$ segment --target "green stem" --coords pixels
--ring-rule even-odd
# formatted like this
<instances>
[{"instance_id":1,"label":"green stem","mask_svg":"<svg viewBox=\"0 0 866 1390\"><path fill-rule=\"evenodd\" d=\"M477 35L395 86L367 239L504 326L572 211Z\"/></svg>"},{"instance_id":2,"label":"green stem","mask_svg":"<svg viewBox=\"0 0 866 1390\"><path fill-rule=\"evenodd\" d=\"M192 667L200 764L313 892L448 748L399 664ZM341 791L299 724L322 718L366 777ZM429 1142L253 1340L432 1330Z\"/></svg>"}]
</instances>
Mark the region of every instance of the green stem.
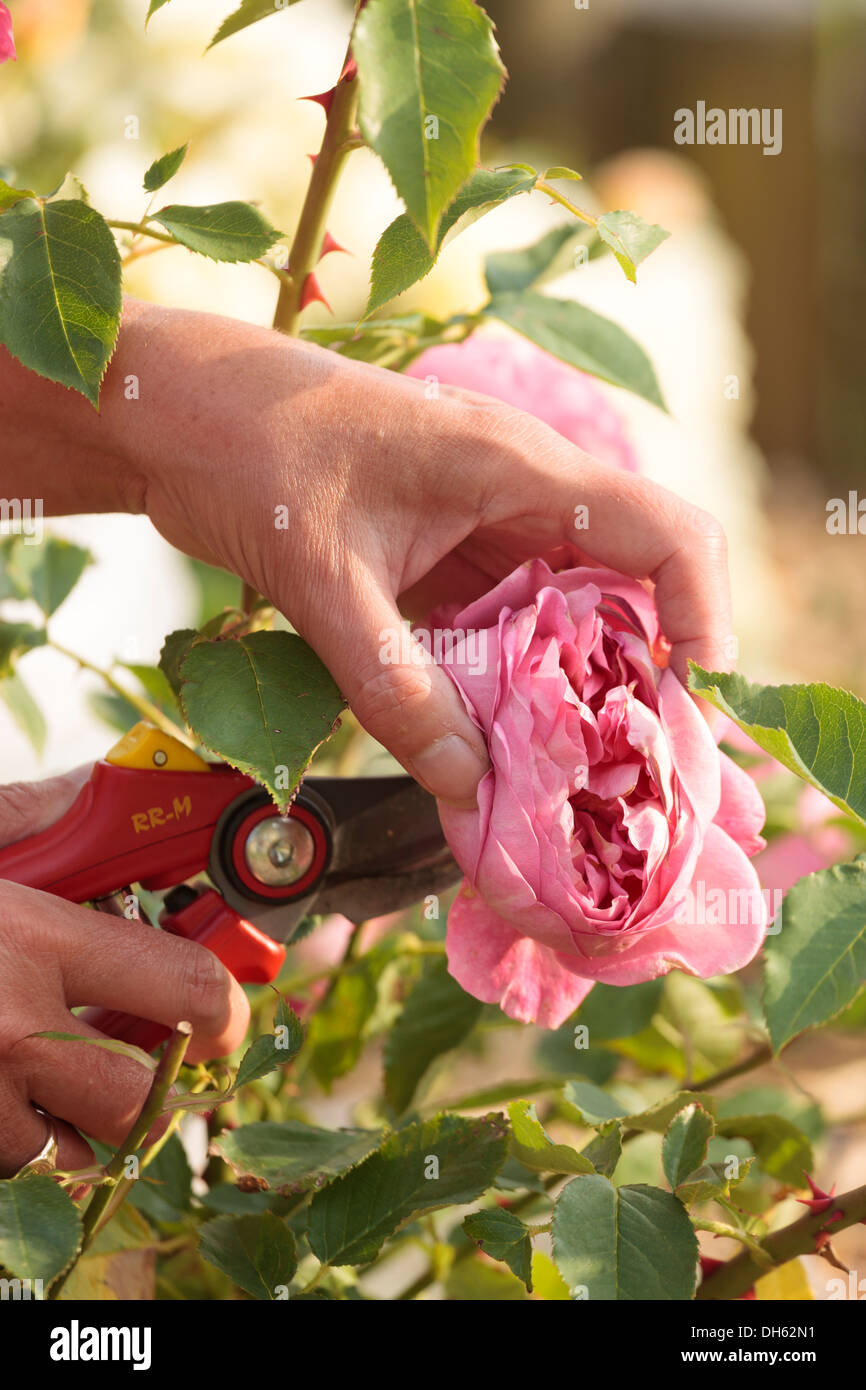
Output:
<instances>
[{"instance_id":1,"label":"green stem","mask_svg":"<svg viewBox=\"0 0 866 1390\"><path fill-rule=\"evenodd\" d=\"M354 129L358 85L352 73L340 77L334 90L321 147L315 162L290 251L288 277L283 277L274 320L274 328L293 337L298 331L304 285L318 262L326 230L326 222L342 167L351 150L359 145Z\"/></svg>"},{"instance_id":2,"label":"green stem","mask_svg":"<svg viewBox=\"0 0 866 1390\"><path fill-rule=\"evenodd\" d=\"M773 1054L770 1043L764 1043L740 1062L734 1064L713 1074L709 1077L699 1082L680 1085L679 1089L685 1091L701 1091L710 1090L717 1086L747 1073L772 1060Z\"/></svg>"},{"instance_id":3,"label":"green stem","mask_svg":"<svg viewBox=\"0 0 866 1390\"><path fill-rule=\"evenodd\" d=\"M729 1224L705 1219L693 1219L692 1223L695 1230L705 1231L719 1237L724 1237L739 1242L751 1253L755 1260L765 1272L774 1267L774 1261L764 1250L760 1242L746 1232Z\"/></svg>"},{"instance_id":4,"label":"green stem","mask_svg":"<svg viewBox=\"0 0 866 1390\"><path fill-rule=\"evenodd\" d=\"M581 209L543 180L539 179L534 186L537 191L546 194L569 211L574 216L593 228L597 228L598 220L590 214Z\"/></svg>"},{"instance_id":5,"label":"green stem","mask_svg":"<svg viewBox=\"0 0 866 1390\"><path fill-rule=\"evenodd\" d=\"M49 1300L56 1300L75 1265L92 1243L103 1217L110 1207L113 1215L132 1183L123 1175L127 1160L135 1154L161 1113L166 1098L177 1077L192 1035L192 1025L182 1020L176 1026L166 1043L153 1077L148 1095L142 1108L124 1140L105 1168L105 1181L93 1194L83 1218L82 1239L77 1258L50 1288ZM119 1187L124 1195L115 1203L114 1199Z\"/></svg>"},{"instance_id":6,"label":"green stem","mask_svg":"<svg viewBox=\"0 0 866 1390\"><path fill-rule=\"evenodd\" d=\"M109 226L115 229L129 231L139 235L143 235L170 245L182 245L179 241L171 235L155 231L145 224L113 219L106 219Z\"/></svg>"},{"instance_id":7,"label":"green stem","mask_svg":"<svg viewBox=\"0 0 866 1390\"><path fill-rule=\"evenodd\" d=\"M129 703L141 714L142 718L154 724L164 733L192 747L192 745L178 725L172 721L150 700L130 690L115 678L111 673L58 643L54 639L49 639L48 646L75 663L81 668L99 676L109 687L115 693Z\"/></svg>"},{"instance_id":8,"label":"green stem","mask_svg":"<svg viewBox=\"0 0 866 1390\"><path fill-rule=\"evenodd\" d=\"M770 1234L758 1243L764 1257L772 1266L779 1267L800 1255L816 1253L816 1236L825 1229L832 1235L866 1219L866 1185L834 1198L832 1207L817 1213L808 1212L796 1222ZM722 1265L702 1282L696 1294L696 1300L735 1300L750 1289L756 1280L766 1272L754 1255L746 1251ZM842 1217L831 1220L838 1211Z\"/></svg>"}]
</instances>

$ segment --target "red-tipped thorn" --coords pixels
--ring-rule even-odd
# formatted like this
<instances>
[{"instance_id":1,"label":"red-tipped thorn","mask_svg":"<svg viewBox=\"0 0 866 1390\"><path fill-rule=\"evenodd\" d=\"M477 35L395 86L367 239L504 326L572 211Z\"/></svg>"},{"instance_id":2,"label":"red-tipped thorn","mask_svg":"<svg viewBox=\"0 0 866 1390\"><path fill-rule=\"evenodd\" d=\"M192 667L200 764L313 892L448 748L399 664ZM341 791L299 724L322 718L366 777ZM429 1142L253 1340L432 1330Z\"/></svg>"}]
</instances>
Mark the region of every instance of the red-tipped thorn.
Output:
<instances>
[{"instance_id":1,"label":"red-tipped thorn","mask_svg":"<svg viewBox=\"0 0 866 1390\"><path fill-rule=\"evenodd\" d=\"M327 116L329 112L334 97L335 87L318 94L312 94L298 99L314 102L322 106Z\"/></svg>"},{"instance_id":2,"label":"red-tipped thorn","mask_svg":"<svg viewBox=\"0 0 866 1390\"><path fill-rule=\"evenodd\" d=\"M305 280L301 294L299 309L303 310L312 302L321 302L331 312L331 306L323 294L314 273L309 273Z\"/></svg>"},{"instance_id":3,"label":"red-tipped thorn","mask_svg":"<svg viewBox=\"0 0 866 1390\"><path fill-rule=\"evenodd\" d=\"M301 97L300 100L311 101L319 104L328 116L331 108L336 90L336 86L320 93ZM354 58L349 58L346 63L337 82L344 80L354 80L357 73L357 65Z\"/></svg>"},{"instance_id":4,"label":"red-tipped thorn","mask_svg":"<svg viewBox=\"0 0 866 1390\"><path fill-rule=\"evenodd\" d=\"M828 1194L816 1185L810 1175L805 1175L813 1195L811 1199L796 1199L799 1203L807 1206L814 1213L819 1213L828 1210L833 1204L836 1187L835 1183Z\"/></svg>"},{"instance_id":5,"label":"red-tipped thorn","mask_svg":"<svg viewBox=\"0 0 866 1390\"><path fill-rule=\"evenodd\" d=\"M327 229L322 244L322 248L319 256L319 260L323 259L326 255L332 252L340 252L348 254L347 250L338 243L332 236Z\"/></svg>"}]
</instances>

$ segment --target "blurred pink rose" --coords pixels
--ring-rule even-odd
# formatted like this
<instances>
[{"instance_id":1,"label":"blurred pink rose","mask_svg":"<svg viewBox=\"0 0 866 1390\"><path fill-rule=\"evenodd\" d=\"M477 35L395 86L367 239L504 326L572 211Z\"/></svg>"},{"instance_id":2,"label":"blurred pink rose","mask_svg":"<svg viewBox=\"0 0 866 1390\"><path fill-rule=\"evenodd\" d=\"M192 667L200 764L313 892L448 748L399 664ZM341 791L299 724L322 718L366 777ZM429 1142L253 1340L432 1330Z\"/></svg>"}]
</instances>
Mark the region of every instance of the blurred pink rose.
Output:
<instances>
[{"instance_id":1,"label":"blurred pink rose","mask_svg":"<svg viewBox=\"0 0 866 1390\"><path fill-rule=\"evenodd\" d=\"M480 784L478 810L463 812L441 805L442 826L466 878L448 919L447 946L450 972L468 992L519 1019L557 1028L577 1006L595 981L625 986L679 969L703 978L739 969L756 954L764 935L768 912L749 856L762 847L763 802L751 778L717 749L707 725L675 675L652 659L664 661L654 601L640 584L610 571L580 568L554 574L541 559L529 562L448 621L461 634L445 665L470 714L487 738L492 767Z\"/></svg>"},{"instance_id":2,"label":"blurred pink rose","mask_svg":"<svg viewBox=\"0 0 866 1390\"><path fill-rule=\"evenodd\" d=\"M12 19L6 4L0 3L0 63L17 58L13 34Z\"/></svg>"},{"instance_id":3,"label":"blurred pink rose","mask_svg":"<svg viewBox=\"0 0 866 1390\"><path fill-rule=\"evenodd\" d=\"M496 338L474 335L461 343L430 348L412 363L407 374L421 379L432 376L442 383L483 393L530 413L600 461L628 471L639 472L639 464L620 417L590 377L569 366L521 338Z\"/></svg>"}]
</instances>

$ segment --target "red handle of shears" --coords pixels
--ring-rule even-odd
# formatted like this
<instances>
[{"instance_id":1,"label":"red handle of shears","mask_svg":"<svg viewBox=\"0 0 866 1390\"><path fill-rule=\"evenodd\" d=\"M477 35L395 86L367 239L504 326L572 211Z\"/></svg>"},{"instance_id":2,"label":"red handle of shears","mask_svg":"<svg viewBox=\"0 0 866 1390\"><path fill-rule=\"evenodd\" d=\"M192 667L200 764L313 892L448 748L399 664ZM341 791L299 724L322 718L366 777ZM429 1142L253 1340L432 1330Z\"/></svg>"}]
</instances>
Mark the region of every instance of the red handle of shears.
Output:
<instances>
[{"instance_id":1,"label":"red handle of shears","mask_svg":"<svg viewBox=\"0 0 866 1390\"><path fill-rule=\"evenodd\" d=\"M0 877L76 902L85 902L107 897L135 881L152 890L168 888L207 869L214 830L224 810L238 795L254 786L253 780L221 764L207 764L172 738L139 724L93 770L91 777L65 815L46 831L0 850ZM205 946L214 953L241 983L264 983L276 978L286 951L231 908L218 893L210 889L176 913L163 913L162 928ZM166 1027L111 1010L89 1010L87 1020L102 1031L150 1050L169 1033Z\"/></svg>"}]
</instances>

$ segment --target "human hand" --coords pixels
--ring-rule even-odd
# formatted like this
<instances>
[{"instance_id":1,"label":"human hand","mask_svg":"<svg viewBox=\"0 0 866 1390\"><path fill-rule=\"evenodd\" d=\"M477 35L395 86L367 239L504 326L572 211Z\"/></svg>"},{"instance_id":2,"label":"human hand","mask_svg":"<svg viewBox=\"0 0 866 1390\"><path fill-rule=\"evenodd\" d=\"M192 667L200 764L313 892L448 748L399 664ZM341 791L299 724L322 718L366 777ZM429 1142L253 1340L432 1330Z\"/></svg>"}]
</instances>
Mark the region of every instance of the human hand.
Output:
<instances>
[{"instance_id":1,"label":"human hand","mask_svg":"<svg viewBox=\"0 0 866 1390\"><path fill-rule=\"evenodd\" d=\"M523 560L538 555L555 565L594 562L652 582L674 670L684 680L689 656L711 669L728 669L730 615L724 534L715 519L651 482L601 465L534 418L479 395L440 386L437 400L428 399L422 383L248 325L195 314L171 314L172 340L153 354L133 319L126 350L160 403L159 423L128 446L141 479L142 503L161 532L178 547L235 571L259 589L289 618L326 663L361 722L429 791L456 804L474 804L475 787L487 764L486 749L445 673L433 665L382 663L383 634L400 629L398 602L417 615L446 600L467 601L485 592ZM575 508L588 507L589 529L575 532ZM275 527L276 510L282 509L289 529Z\"/></svg>"},{"instance_id":2,"label":"human hand","mask_svg":"<svg viewBox=\"0 0 866 1390\"><path fill-rule=\"evenodd\" d=\"M84 1169L93 1159L88 1145L76 1130L115 1147L125 1138L148 1093L152 1074L134 1060L87 1044L32 1038L33 1032L58 1031L98 1038L104 1035L70 1012L75 1005L90 1004L123 1010L173 1027L181 1018L191 1021L195 1033L187 1055L190 1061L224 1055L236 1048L245 1034L250 1012L243 990L212 953L200 945L9 882L0 882L0 1177L14 1173L38 1153L47 1139L47 1120L33 1108L36 1104L57 1120L58 1169ZM0 786L0 846L39 832L61 815L73 801L90 769L85 768L40 783Z\"/></svg>"},{"instance_id":3,"label":"human hand","mask_svg":"<svg viewBox=\"0 0 866 1390\"><path fill-rule=\"evenodd\" d=\"M99 417L80 397L27 372L0 349L0 415L5 420L4 488L23 494L37 486L47 511L145 511L168 540L189 553L232 570L270 598L318 652L366 729L433 793L458 805L475 805L475 788L487 765L486 748L446 672L434 665L382 663L384 639L401 626L399 604L421 618L438 602L475 599L528 558L539 556L556 568L588 561L652 583L674 670L685 681L688 656L710 669L728 669L731 624L724 534L716 520L650 481L602 466L535 418L480 395L443 387L429 400L424 384L232 319L127 301L118 348L105 380ZM589 529L575 532L576 506L588 507ZM139 383L135 400L128 401L124 385L131 377Z\"/></svg>"}]
</instances>

